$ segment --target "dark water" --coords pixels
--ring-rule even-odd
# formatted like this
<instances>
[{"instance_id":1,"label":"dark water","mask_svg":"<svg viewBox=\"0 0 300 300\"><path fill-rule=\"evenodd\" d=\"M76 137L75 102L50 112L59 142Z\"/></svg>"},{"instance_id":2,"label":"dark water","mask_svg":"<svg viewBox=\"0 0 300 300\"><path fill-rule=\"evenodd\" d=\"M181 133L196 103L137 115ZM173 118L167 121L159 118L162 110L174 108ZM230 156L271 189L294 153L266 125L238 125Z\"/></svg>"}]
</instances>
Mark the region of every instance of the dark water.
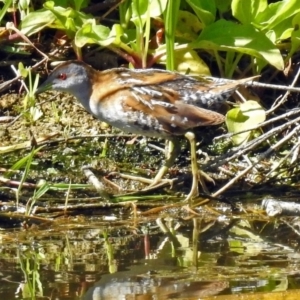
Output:
<instances>
[{"instance_id":1,"label":"dark water","mask_svg":"<svg viewBox=\"0 0 300 300\"><path fill-rule=\"evenodd\" d=\"M272 219L262 215L260 211L253 211L251 218L240 215L232 216L226 209L222 215L219 210L200 208L198 217L192 216L181 209L153 217L139 215L135 217L129 215L120 217L112 213L108 216L98 215L87 217L82 215L58 218L50 224L35 225L14 229L5 228L1 235L1 271L0 299L186 299L200 299L215 296L240 294L249 295L260 292L296 291L300 285L300 263L298 221L296 217Z\"/></svg>"}]
</instances>

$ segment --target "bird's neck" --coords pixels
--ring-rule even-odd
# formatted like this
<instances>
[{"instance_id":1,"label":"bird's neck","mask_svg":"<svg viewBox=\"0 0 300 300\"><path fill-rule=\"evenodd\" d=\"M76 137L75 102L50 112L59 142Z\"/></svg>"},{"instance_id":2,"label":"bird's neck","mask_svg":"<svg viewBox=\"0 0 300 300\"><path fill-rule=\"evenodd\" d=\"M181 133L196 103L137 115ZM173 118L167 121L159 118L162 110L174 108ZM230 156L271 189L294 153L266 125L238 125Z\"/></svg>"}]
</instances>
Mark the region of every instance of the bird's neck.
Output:
<instances>
[{"instance_id":1,"label":"bird's neck","mask_svg":"<svg viewBox=\"0 0 300 300\"><path fill-rule=\"evenodd\" d=\"M90 103L93 90L93 78L98 75L98 71L92 69L92 68L88 68L87 67L85 76L80 76L82 77L78 78L76 83L69 92L74 95L77 99L84 107L87 111L93 114L93 113L91 109L91 103Z\"/></svg>"}]
</instances>

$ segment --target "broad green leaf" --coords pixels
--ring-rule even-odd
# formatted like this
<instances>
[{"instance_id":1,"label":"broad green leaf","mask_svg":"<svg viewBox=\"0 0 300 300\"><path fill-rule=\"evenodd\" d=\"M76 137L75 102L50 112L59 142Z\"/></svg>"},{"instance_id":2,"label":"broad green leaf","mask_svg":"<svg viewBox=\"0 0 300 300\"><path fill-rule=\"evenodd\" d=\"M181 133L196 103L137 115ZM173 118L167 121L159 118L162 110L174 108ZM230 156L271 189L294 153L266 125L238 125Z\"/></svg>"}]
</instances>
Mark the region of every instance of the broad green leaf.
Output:
<instances>
[{"instance_id":1,"label":"broad green leaf","mask_svg":"<svg viewBox=\"0 0 300 300\"><path fill-rule=\"evenodd\" d=\"M102 25L96 25L95 20L90 20L90 21L84 24L80 30L78 30L75 36L75 45L80 48L87 44L98 44L102 46L107 46L115 42L117 44L119 40L122 31L121 30L121 26L117 24L113 26L112 30L109 29L109 28Z\"/></svg>"},{"instance_id":2,"label":"broad green leaf","mask_svg":"<svg viewBox=\"0 0 300 300\"><path fill-rule=\"evenodd\" d=\"M268 34L271 30L274 34L274 38L275 37L272 41L277 42L281 40L287 39L291 37L291 33L293 29L292 26L292 17L291 17L284 20L275 26L265 34Z\"/></svg>"},{"instance_id":3,"label":"broad green leaf","mask_svg":"<svg viewBox=\"0 0 300 300\"><path fill-rule=\"evenodd\" d=\"M51 11L43 9L35 12L32 12L25 17L21 23L20 26L21 31L27 36L29 36L36 33L41 31L42 30L47 27L52 27L52 26L55 22L56 18ZM57 29L63 29L63 26L57 24Z\"/></svg>"},{"instance_id":4,"label":"broad green leaf","mask_svg":"<svg viewBox=\"0 0 300 300\"><path fill-rule=\"evenodd\" d=\"M132 18L138 18L142 16L145 17L149 10L150 17L154 18L162 15L166 8L166 7L168 0L133 0L131 6L132 4Z\"/></svg>"},{"instance_id":5,"label":"broad green leaf","mask_svg":"<svg viewBox=\"0 0 300 300\"><path fill-rule=\"evenodd\" d=\"M40 31L46 27L53 28L61 30L65 30L69 37L73 37L78 29L88 20L88 16L83 13L74 10L70 8L65 8L58 6L54 6L54 2L48 0L44 5L43 9L33 12L32 12L25 17L20 26L22 32L26 35L31 35Z\"/></svg>"},{"instance_id":6,"label":"broad green leaf","mask_svg":"<svg viewBox=\"0 0 300 300\"><path fill-rule=\"evenodd\" d=\"M293 29L291 35L291 40L292 46L289 55L290 58L300 47L300 13L298 13L293 19L292 25L293 23Z\"/></svg>"},{"instance_id":7,"label":"broad green leaf","mask_svg":"<svg viewBox=\"0 0 300 300\"><path fill-rule=\"evenodd\" d=\"M81 11L79 10L87 6L88 2L87 0L74 0L74 3L75 7L74 7L76 11Z\"/></svg>"},{"instance_id":8,"label":"broad green leaf","mask_svg":"<svg viewBox=\"0 0 300 300\"><path fill-rule=\"evenodd\" d=\"M284 68L284 63L280 52L272 42L261 32L257 30L251 25L242 25L224 20L220 20L203 29L203 30L196 41L190 44L191 47L217 51L220 50L224 51L231 50L250 55L257 58L266 60L270 64L281 70Z\"/></svg>"},{"instance_id":9,"label":"broad green leaf","mask_svg":"<svg viewBox=\"0 0 300 300\"><path fill-rule=\"evenodd\" d=\"M277 40L286 40L292 37L293 29L294 28L284 28L286 29L282 31L280 36L279 36Z\"/></svg>"},{"instance_id":10,"label":"broad green leaf","mask_svg":"<svg viewBox=\"0 0 300 300\"><path fill-rule=\"evenodd\" d=\"M67 0L53 0L54 5L57 6L65 7L69 6L69 2L71 1Z\"/></svg>"},{"instance_id":11,"label":"broad green leaf","mask_svg":"<svg viewBox=\"0 0 300 300\"><path fill-rule=\"evenodd\" d=\"M217 9L221 12L219 13L224 13L229 11L230 9L230 7L232 0L215 0L216 5Z\"/></svg>"},{"instance_id":12,"label":"broad green leaf","mask_svg":"<svg viewBox=\"0 0 300 300\"><path fill-rule=\"evenodd\" d=\"M139 18L141 16L146 14L149 5L149 1L147 0L132 0L131 4L132 6L132 18Z\"/></svg>"},{"instance_id":13,"label":"broad green leaf","mask_svg":"<svg viewBox=\"0 0 300 300\"><path fill-rule=\"evenodd\" d=\"M71 7L75 9L76 11L80 11L80 9L87 7L90 1L91 0L55 0L53 1L55 5L56 6L67 7Z\"/></svg>"},{"instance_id":14,"label":"broad green leaf","mask_svg":"<svg viewBox=\"0 0 300 300\"><path fill-rule=\"evenodd\" d=\"M284 1L280 1L273 3L269 4L265 10L260 12L257 16L256 20L256 24L260 24L261 27L262 25L262 30L265 30L272 29L280 23L291 17L299 12L300 12L300 9L299 0L282 0Z\"/></svg>"},{"instance_id":15,"label":"broad green leaf","mask_svg":"<svg viewBox=\"0 0 300 300\"><path fill-rule=\"evenodd\" d=\"M26 0L20 0L18 5L19 5L20 10L24 10L28 9L29 5L30 5L30 1Z\"/></svg>"},{"instance_id":16,"label":"broad green leaf","mask_svg":"<svg viewBox=\"0 0 300 300\"><path fill-rule=\"evenodd\" d=\"M187 11L179 11L178 16L178 20L177 24L176 33L175 34L177 38L181 38L186 40L188 41L192 41L196 40L199 34L199 33L203 27L202 23L199 20L195 15Z\"/></svg>"},{"instance_id":17,"label":"broad green leaf","mask_svg":"<svg viewBox=\"0 0 300 300\"><path fill-rule=\"evenodd\" d=\"M266 5L266 1L254 0L233 0L233 4L232 7L234 16L244 24L250 23L261 30L265 32L268 37L271 30L275 35L275 41L291 38L292 24L292 19L295 14L300 11L300 7L295 0L289 1L280 1Z\"/></svg>"},{"instance_id":18,"label":"broad green leaf","mask_svg":"<svg viewBox=\"0 0 300 300\"><path fill-rule=\"evenodd\" d=\"M252 133L251 129L257 125L265 121L266 115L264 110L257 101L250 100L244 103L243 103L238 107L233 108L227 113L225 121L229 132L237 135L232 136L232 140L235 145L239 145L248 141ZM246 130L250 130L244 133L236 134L236 133L240 132Z\"/></svg>"},{"instance_id":19,"label":"broad green leaf","mask_svg":"<svg viewBox=\"0 0 300 300\"><path fill-rule=\"evenodd\" d=\"M131 8L132 10L132 16L131 21L137 26L135 27L141 28L143 27L146 21L146 15L149 3L149 1L147 0L132 0Z\"/></svg>"},{"instance_id":20,"label":"broad green leaf","mask_svg":"<svg viewBox=\"0 0 300 300\"><path fill-rule=\"evenodd\" d=\"M138 27L143 27L146 21L147 15L148 13L150 18L154 18L162 15L166 8L166 7L168 0L133 0L131 4L132 14L131 21Z\"/></svg>"},{"instance_id":21,"label":"broad green leaf","mask_svg":"<svg viewBox=\"0 0 300 300\"><path fill-rule=\"evenodd\" d=\"M267 8L268 4L267 0L233 0L231 5L233 16L237 19L243 24L250 24L254 22L255 22L256 16L261 12L265 11Z\"/></svg>"},{"instance_id":22,"label":"broad green leaf","mask_svg":"<svg viewBox=\"0 0 300 300\"><path fill-rule=\"evenodd\" d=\"M150 17L153 18L160 16L163 14L166 8L168 0L150 0L149 7L148 9L150 10Z\"/></svg>"},{"instance_id":23,"label":"broad green leaf","mask_svg":"<svg viewBox=\"0 0 300 300\"><path fill-rule=\"evenodd\" d=\"M194 50L188 49L189 50L186 49L177 51L174 52L175 58L175 70L181 73L185 74L187 73L192 76L201 76L199 75L211 76L211 74L208 66L207 65L199 56ZM163 55L158 62L165 64L166 62L166 55Z\"/></svg>"},{"instance_id":24,"label":"broad green leaf","mask_svg":"<svg viewBox=\"0 0 300 300\"><path fill-rule=\"evenodd\" d=\"M216 14L216 8L215 1L211 0L200 0L202 1L196 0L186 0L186 1L192 8L198 17L205 26L210 24L214 22Z\"/></svg>"},{"instance_id":25,"label":"broad green leaf","mask_svg":"<svg viewBox=\"0 0 300 300\"><path fill-rule=\"evenodd\" d=\"M44 4L44 8L48 9L49 10L54 14L57 19L57 21L61 23L61 25L64 29L69 38L73 38L74 37L76 32L83 24L87 19L86 15L75 10L69 7L66 9L58 6L54 6L54 2L52 1L48 1Z\"/></svg>"},{"instance_id":26,"label":"broad green leaf","mask_svg":"<svg viewBox=\"0 0 300 300\"><path fill-rule=\"evenodd\" d=\"M120 24L124 29L127 28L131 17L132 13L131 3L128 1L120 1L118 9L119 9L119 18Z\"/></svg>"},{"instance_id":27,"label":"broad green leaf","mask_svg":"<svg viewBox=\"0 0 300 300\"><path fill-rule=\"evenodd\" d=\"M76 26L74 22L74 19L72 18L67 18L65 22L65 27L66 31L72 32L74 35L76 31Z\"/></svg>"}]
</instances>

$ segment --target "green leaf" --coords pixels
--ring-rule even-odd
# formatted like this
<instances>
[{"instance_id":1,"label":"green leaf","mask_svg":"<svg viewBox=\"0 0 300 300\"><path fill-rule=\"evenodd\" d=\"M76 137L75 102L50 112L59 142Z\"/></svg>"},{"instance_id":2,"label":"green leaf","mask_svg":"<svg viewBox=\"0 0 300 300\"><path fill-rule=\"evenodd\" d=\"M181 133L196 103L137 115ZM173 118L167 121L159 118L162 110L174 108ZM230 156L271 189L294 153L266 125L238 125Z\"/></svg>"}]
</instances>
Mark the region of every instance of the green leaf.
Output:
<instances>
[{"instance_id":1,"label":"green leaf","mask_svg":"<svg viewBox=\"0 0 300 300\"><path fill-rule=\"evenodd\" d=\"M154 18L162 15L166 8L166 7L168 0L133 0L131 4L132 14L131 21L138 27L143 27L145 23L147 18L147 13L152 18Z\"/></svg>"},{"instance_id":2,"label":"green leaf","mask_svg":"<svg viewBox=\"0 0 300 300\"><path fill-rule=\"evenodd\" d=\"M75 9L76 11L80 11L83 8L87 7L90 2L90 0L55 0L53 1L55 6L67 7L71 7Z\"/></svg>"},{"instance_id":3,"label":"green leaf","mask_svg":"<svg viewBox=\"0 0 300 300\"><path fill-rule=\"evenodd\" d=\"M299 0L285 0L269 4L267 8L263 11L260 12L257 16L256 20L256 24L260 24L263 26L262 29L263 30L273 29L275 26L296 14L300 11L300 9Z\"/></svg>"},{"instance_id":4,"label":"green leaf","mask_svg":"<svg viewBox=\"0 0 300 300\"><path fill-rule=\"evenodd\" d=\"M22 62L19 62L18 65L18 70L20 74L23 78L26 78L27 77L29 72L28 69L25 68Z\"/></svg>"},{"instance_id":5,"label":"green leaf","mask_svg":"<svg viewBox=\"0 0 300 300\"><path fill-rule=\"evenodd\" d=\"M207 65L199 56L194 50L190 49L186 49L177 51L174 52L175 58L175 66L174 70L175 70L181 73L186 74L187 73L192 76L201 76L199 75L211 76L211 74L208 66ZM158 62L164 64L166 63L166 55L165 55L160 58Z\"/></svg>"},{"instance_id":6,"label":"green leaf","mask_svg":"<svg viewBox=\"0 0 300 300\"><path fill-rule=\"evenodd\" d=\"M208 25L214 22L216 14L216 6L215 1L211 0L200 0L202 1L196 0L186 0L186 1L192 8L198 17L204 25Z\"/></svg>"},{"instance_id":7,"label":"green leaf","mask_svg":"<svg viewBox=\"0 0 300 300\"><path fill-rule=\"evenodd\" d=\"M250 24L255 21L256 16L260 13L265 11L267 8L268 4L267 0L232 0L232 4L231 5L233 16L237 19L243 24Z\"/></svg>"},{"instance_id":8,"label":"green leaf","mask_svg":"<svg viewBox=\"0 0 300 300\"><path fill-rule=\"evenodd\" d=\"M31 160L33 156L41 150L44 146L42 146L36 149L33 149L30 153L20 159L12 166L11 167L9 171L3 175L7 178L9 178L12 173L13 170L19 170L25 166L27 164L28 160Z\"/></svg>"},{"instance_id":9,"label":"green leaf","mask_svg":"<svg viewBox=\"0 0 300 300\"><path fill-rule=\"evenodd\" d=\"M89 1L83 0L72 0L74 1L75 9L76 11L80 11L80 9L86 7L88 2Z\"/></svg>"},{"instance_id":10,"label":"green leaf","mask_svg":"<svg viewBox=\"0 0 300 300\"><path fill-rule=\"evenodd\" d=\"M196 41L190 44L191 47L217 51L219 50L224 51L234 50L234 51L250 55L259 59L263 59L281 71L284 67L284 63L280 52L277 48L267 37L267 36L250 25L242 25L224 20L220 20L203 29L203 30Z\"/></svg>"},{"instance_id":11,"label":"green leaf","mask_svg":"<svg viewBox=\"0 0 300 300\"><path fill-rule=\"evenodd\" d=\"M120 1L119 6L119 16L120 24L124 29L127 28L132 14L131 4L130 1L126 0L128 1Z\"/></svg>"},{"instance_id":12,"label":"green leaf","mask_svg":"<svg viewBox=\"0 0 300 300\"><path fill-rule=\"evenodd\" d=\"M1 7L0 14L0 22L6 14L9 8L9 6L10 8L13 2L12 0L6 0L5 2L4 0L4 5L5 6Z\"/></svg>"},{"instance_id":13,"label":"green leaf","mask_svg":"<svg viewBox=\"0 0 300 300\"><path fill-rule=\"evenodd\" d=\"M198 36L202 28L203 30L203 25L195 15L187 11L179 11L178 14L178 20L176 28L176 37L184 39L188 41L192 41L196 40Z\"/></svg>"},{"instance_id":14,"label":"green leaf","mask_svg":"<svg viewBox=\"0 0 300 300\"><path fill-rule=\"evenodd\" d=\"M102 46L107 46L113 43L118 43L121 33L122 35L122 30L121 26L117 24L113 26L112 30L111 31L108 27L101 25L96 25L95 20L90 20L84 24L80 30L78 30L75 36L75 45L80 48L87 44L98 44Z\"/></svg>"},{"instance_id":15,"label":"green leaf","mask_svg":"<svg viewBox=\"0 0 300 300\"><path fill-rule=\"evenodd\" d=\"M34 12L32 12L25 17L21 23L20 26L21 31L27 36L29 36L36 33L41 31L42 30L46 27L52 27L52 24L54 24L56 19L52 12L44 9ZM62 25L61 28L57 28L59 29L63 29Z\"/></svg>"},{"instance_id":16,"label":"green leaf","mask_svg":"<svg viewBox=\"0 0 300 300\"><path fill-rule=\"evenodd\" d=\"M89 19L87 15L83 13L76 11L71 8L65 8L58 6L54 6L54 1L46 1L43 9L33 12L27 15L22 22L20 27L22 31L25 35L31 35L35 33L39 32L46 27L53 28L66 31L66 34L71 38L73 38L77 30Z\"/></svg>"},{"instance_id":17,"label":"green leaf","mask_svg":"<svg viewBox=\"0 0 300 300\"><path fill-rule=\"evenodd\" d=\"M300 47L300 13L298 13L293 19L292 25L293 23L293 29L291 33L291 41L292 45L290 50L289 57L291 57Z\"/></svg>"},{"instance_id":18,"label":"green leaf","mask_svg":"<svg viewBox=\"0 0 300 300\"><path fill-rule=\"evenodd\" d=\"M19 0L19 7L21 10L25 10L28 9L28 8L30 4L28 0Z\"/></svg>"},{"instance_id":19,"label":"green leaf","mask_svg":"<svg viewBox=\"0 0 300 300\"><path fill-rule=\"evenodd\" d=\"M66 32L69 38L73 38L74 37L76 32L83 24L87 19L86 15L75 10L69 7L66 9L58 6L54 6L54 2L52 1L48 1L44 4L44 8L48 9L49 10L55 15L56 19L56 23L60 24Z\"/></svg>"},{"instance_id":20,"label":"green leaf","mask_svg":"<svg viewBox=\"0 0 300 300\"><path fill-rule=\"evenodd\" d=\"M149 3L148 2L150 1L146 0L133 0L131 5L132 11L132 16L131 20L136 26L137 27L141 28L144 26L146 19L146 15Z\"/></svg>"},{"instance_id":21,"label":"green leaf","mask_svg":"<svg viewBox=\"0 0 300 300\"><path fill-rule=\"evenodd\" d=\"M168 0L133 0L132 3L132 20L136 18L145 17L149 11L150 17L154 18L162 15L166 8Z\"/></svg>"},{"instance_id":22,"label":"green leaf","mask_svg":"<svg viewBox=\"0 0 300 300\"><path fill-rule=\"evenodd\" d=\"M163 14L166 8L168 1L169 0L151 0L149 5L150 17L153 18L160 16Z\"/></svg>"},{"instance_id":23,"label":"green leaf","mask_svg":"<svg viewBox=\"0 0 300 300\"><path fill-rule=\"evenodd\" d=\"M284 20L283 21L275 26L270 30L267 33L268 37L270 31L274 32L274 38L271 40L275 42L290 38L293 30L292 25L292 18L289 18Z\"/></svg>"},{"instance_id":24,"label":"green leaf","mask_svg":"<svg viewBox=\"0 0 300 300\"><path fill-rule=\"evenodd\" d=\"M229 11L230 9L230 7L232 0L215 0L216 5L217 9L221 12L219 13L224 13Z\"/></svg>"},{"instance_id":25,"label":"green leaf","mask_svg":"<svg viewBox=\"0 0 300 300\"><path fill-rule=\"evenodd\" d=\"M248 141L251 135L252 131L249 129L253 128L257 125L265 121L266 115L264 110L257 101L250 100L244 103L243 103L238 107L233 108L227 113L225 121L229 132L237 135L232 136L232 140L235 145L239 145ZM237 134L236 133L240 132L245 130L250 130L243 133Z\"/></svg>"},{"instance_id":26,"label":"green leaf","mask_svg":"<svg viewBox=\"0 0 300 300\"><path fill-rule=\"evenodd\" d=\"M232 0L232 9L234 17L238 19L241 23L246 24L251 24L258 28L262 31L266 32L268 36L270 31L275 34L274 42L279 40L291 38L292 26L292 17L300 11L299 0L291 0L279 1L275 3L268 4L266 0Z\"/></svg>"}]
</instances>

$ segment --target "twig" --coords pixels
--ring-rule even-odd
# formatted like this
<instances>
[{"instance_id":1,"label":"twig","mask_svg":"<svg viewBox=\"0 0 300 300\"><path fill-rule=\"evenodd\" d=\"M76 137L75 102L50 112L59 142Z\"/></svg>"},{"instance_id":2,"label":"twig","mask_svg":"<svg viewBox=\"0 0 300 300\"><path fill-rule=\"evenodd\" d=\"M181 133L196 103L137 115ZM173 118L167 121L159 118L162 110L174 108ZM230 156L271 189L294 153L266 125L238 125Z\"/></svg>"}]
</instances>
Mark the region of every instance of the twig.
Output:
<instances>
[{"instance_id":1,"label":"twig","mask_svg":"<svg viewBox=\"0 0 300 300\"><path fill-rule=\"evenodd\" d=\"M266 114L269 114L273 112L274 111L285 102L287 98L290 93L289 89L282 98L277 104L272 106L271 109L266 112ZM298 80L298 79L300 75L300 69L299 67L296 75L291 85L292 86L294 86Z\"/></svg>"},{"instance_id":2,"label":"twig","mask_svg":"<svg viewBox=\"0 0 300 300\"><path fill-rule=\"evenodd\" d=\"M19 75L14 78L10 80L6 81L5 82L0 84L0 92L2 92L9 88L10 85L17 81L21 79L22 77L23 76ZM35 69L48 60L48 58L44 58L29 69L33 70Z\"/></svg>"},{"instance_id":3,"label":"twig","mask_svg":"<svg viewBox=\"0 0 300 300\"><path fill-rule=\"evenodd\" d=\"M298 140L298 141L288 153L279 161L277 165L270 170L266 175L266 177L269 177L275 170L279 168L279 167L283 162L287 160L287 159L291 154L292 153L298 149L299 149L300 144L300 140Z\"/></svg>"},{"instance_id":4,"label":"twig","mask_svg":"<svg viewBox=\"0 0 300 300\"><path fill-rule=\"evenodd\" d=\"M15 27L14 23L10 22L7 22L6 24L6 28L15 32L26 42L34 48L40 55L44 57L44 59L48 60L49 59L48 56L41 51L26 37L20 30Z\"/></svg>"},{"instance_id":5,"label":"twig","mask_svg":"<svg viewBox=\"0 0 300 300\"><path fill-rule=\"evenodd\" d=\"M279 148L286 142L294 135L297 133L300 128L300 125L299 125L293 129L289 134L275 144L262 154L258 157L257 161L245 169L235 177L232 179L220 189L216 192L212 194L213 198L218 196L230 187L238 180L245 175L255 166L261 161L270 155L271 153Z\"/></svg>"},{"instance_id":6,"label":"twig","mask_svg":"<svg viewBox=\"0 0 300 300\"><path fill-rule=\"evenodd\" d=\"M222 165L227 163L232 160L244 154L253 149L258 145L273 136L286 129L295 123L300 121L300 117L297 118L293 120L291 120L280 126L274 128L270 130L264 134L256 138L244 145L234 148L228 153L222 157L218 157L218 161L213 161L210 163L202 167L203 169L212 168L210 167L216 168Z\"/></svg>"}]
</instances>

